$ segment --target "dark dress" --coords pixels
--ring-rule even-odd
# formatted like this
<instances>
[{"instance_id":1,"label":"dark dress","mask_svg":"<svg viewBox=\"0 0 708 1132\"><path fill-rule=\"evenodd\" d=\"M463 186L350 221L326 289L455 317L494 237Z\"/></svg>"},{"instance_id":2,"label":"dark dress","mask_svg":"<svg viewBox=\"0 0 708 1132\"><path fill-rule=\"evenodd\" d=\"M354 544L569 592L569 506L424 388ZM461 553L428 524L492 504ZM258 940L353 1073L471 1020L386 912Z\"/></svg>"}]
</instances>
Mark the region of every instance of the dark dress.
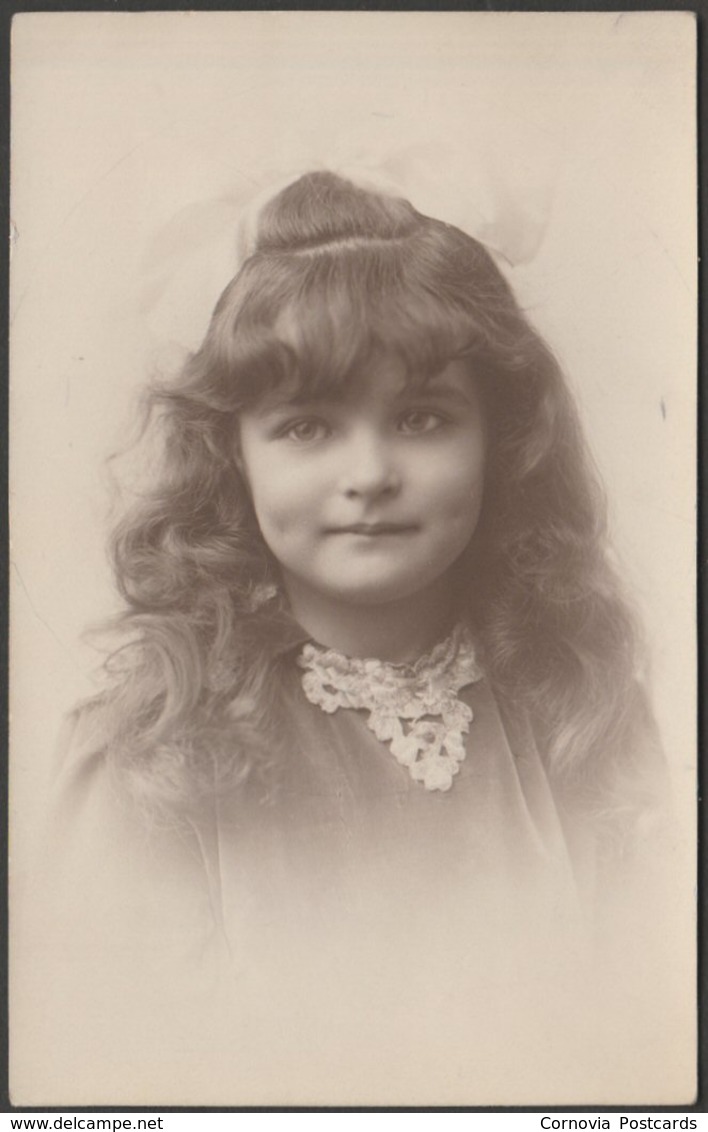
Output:
<instances>
[{"instance_id":1,"label":"dark dress","mask_svg":"<svg viewBox=\"0 0 708 1132\"><path fill-rule=\"evenodd\" d=\"M286 657L278 712L290 752L275 792L264 794L254 789L218 799L189 820L147 819L112 772L103 749L99 712L85 711L74 725L32 902L31 931L19 936L13 979L17 990L15 1094L41 1104L412 1104L549 1103L548 1080L584 1080L588 1056L621 1069L622 1053L608 1051L589 1025L574 1024L587 991L587 1021L593 1016L588 910L583 893L593 872L591 839L552 790L529 723L503 717L485 678L459 692L474 714L459 772L449 792L425 790L373 735L361 711L324 712L303 695L300 670ZM21 1054L31 1048L31 1080Z\"/></svg>"}]
</instances>

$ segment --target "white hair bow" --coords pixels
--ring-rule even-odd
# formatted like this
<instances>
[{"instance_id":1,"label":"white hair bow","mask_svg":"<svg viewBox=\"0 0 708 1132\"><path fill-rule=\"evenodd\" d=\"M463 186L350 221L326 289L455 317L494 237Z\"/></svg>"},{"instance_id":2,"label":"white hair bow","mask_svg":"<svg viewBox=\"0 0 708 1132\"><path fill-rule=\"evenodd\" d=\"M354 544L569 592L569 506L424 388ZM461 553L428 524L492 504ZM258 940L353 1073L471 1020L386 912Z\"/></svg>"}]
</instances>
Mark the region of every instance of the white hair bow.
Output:
<instances>
[{"instance_id":1,"label":"white hair bow","mask_svg":"<svg viewBox=\"0 0 708 1132\"><path fill-rule=\"evenodd\" d=\"M477 164L441 146L427 145L396 151L381 163L314 161L293 171L264 172L248 181L248 186L183 208L152 240L144 259L142 306L151 339L156 343L162 364L199 347L218 297L254 248L260 211L268 200L305 173L326 168L363 187L406 198L421 213L450 223L479 240L509 269L530 263L542 243L549 218L554 180L546 166L534 177L526 167L513 176L497 168L487 153Z\"/></svg>"}]
</instances>

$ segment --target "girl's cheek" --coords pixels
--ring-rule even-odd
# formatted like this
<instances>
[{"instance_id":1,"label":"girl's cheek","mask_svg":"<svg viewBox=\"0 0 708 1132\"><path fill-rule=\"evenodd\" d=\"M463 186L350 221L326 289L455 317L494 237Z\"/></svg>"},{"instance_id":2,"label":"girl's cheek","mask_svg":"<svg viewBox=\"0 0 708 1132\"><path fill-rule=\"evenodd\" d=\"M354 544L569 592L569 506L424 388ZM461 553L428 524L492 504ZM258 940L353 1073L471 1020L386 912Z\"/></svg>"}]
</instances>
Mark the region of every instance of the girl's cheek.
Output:
<instances>
[{"instance_id":1,"label":"girl's cheek","mask_svg":"<svg viewBox=\"0 0 708 1132\"><path fill-rule=\"evenodd\" d=\"M481 511L484 492L483 478L481 474L469 477L462 482L458 482L449 497L449 513L453 521L462 528L475 528Z\"/></svg>"},{"instance_id":2,"label":"girl's cheek","mask_svg":"<svg viewBox=\"0 0 708 1132\"><path fill-rule=\"evenodd\" d=\"M469 507L471 498L474 499L482 494L484 483L485 461L482 451L471 461L469 450L456 453L455 458L448 463L446 467L440 469L439 478L432 475L432 469L428 469L428 475L423 477L423 484L436 480L439 486L438 490L441 496L447 495L454 505Z\"/></svg>"},{"instance_id":3,"label":"girl's cheek","mask_svg":"<svg viewBox=\"0 0 708 1132\"><path fill-rule=\"evenodd\" d=\"M262 483L261 491L254 492L254 505L261 529L265 528L276 533L286 533L294 528L302 526L310 509L306 492L300 489L300 485L297 479L290 476L280 476L276 468L271 468L269 477Z\"/></svg>"}]
</instances>

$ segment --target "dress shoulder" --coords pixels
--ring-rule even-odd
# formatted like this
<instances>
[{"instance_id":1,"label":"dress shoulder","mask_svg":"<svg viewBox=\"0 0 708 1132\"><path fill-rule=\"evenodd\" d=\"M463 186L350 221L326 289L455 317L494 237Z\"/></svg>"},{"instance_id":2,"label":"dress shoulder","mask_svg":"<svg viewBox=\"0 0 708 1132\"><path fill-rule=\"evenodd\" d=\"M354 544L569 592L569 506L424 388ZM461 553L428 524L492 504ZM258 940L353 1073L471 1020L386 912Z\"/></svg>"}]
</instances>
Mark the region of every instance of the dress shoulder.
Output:
<instances>
[{"instance_id":1,"label":"dress shoulder","mask_svg":"<svg viewBox=\"0 0 708 1132\"><path fill-rule=\"evenodd\" d=\"M125 1080L126 1051L134 1048L133 1069L143 1057L155 1066L150 1049L169 1047L173 1033L186 1033L210 1007L220 960L220 945L200 831L193 822L148 820L110 762L99 703L73 710L62 727L58 745L56 771L49 804L32 864L25 907L15 917L13 936L13 993L17 1008L14 1027L17 1071L13 1075L15 1095L32 1097L34 1103L95 1103L97 1087L109 1097L136 1103L134 1082ZM86 1066L93 1067L94 1077L82 1085ZM36 1081L40 1081L45 1094L38 1098Z\"/></svg>"}]
</instances>

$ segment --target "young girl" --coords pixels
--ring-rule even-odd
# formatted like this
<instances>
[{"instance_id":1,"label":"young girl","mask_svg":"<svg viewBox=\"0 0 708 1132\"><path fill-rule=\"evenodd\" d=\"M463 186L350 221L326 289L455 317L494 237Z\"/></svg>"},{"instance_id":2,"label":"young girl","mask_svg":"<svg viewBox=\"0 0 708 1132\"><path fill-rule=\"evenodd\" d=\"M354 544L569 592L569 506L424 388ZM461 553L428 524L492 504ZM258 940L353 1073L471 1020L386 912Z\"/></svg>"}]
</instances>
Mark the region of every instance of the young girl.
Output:
<instances>
[{"instance_id":1,"label":"young girl","mask_svg":"<svg viewBox=\"0 0 708 1132\"><path fill-rule=\"evenodd\" d=\"M63 1007L78 1018L106 1091L90 1100L205 1098L234 1103L309 1101L308 1081L330 1081L333 1101L359 1103L398 1096L397 1066L406 1065L406 1103L485 1100L478 1073L508 1076L515 1049L505 1016L549 1009L547 970L574 969L573 993L581 993L584 944L561 934L568 923L607 924L632 895L643 844L655 837L666 787L639 670L635 629L608 554L603 500L567 386L553 356L527 321L490 253L474 239L391 195L318 171L287 185L261 207L244 264L217 303L206 337L176 380L151 392L152 422L164 435L164 457L153 486L118 528L112 549L125 610L105 692L78 711L65 773L50 888L64 911L53 941L62 965ZM52 1048L55 1095L68 1070ZM212 1032L208 1072L196 1053ZM519 1038L531 1074L535 1053ZM518 1097L531 1104L526 1075Z\"/></svg>"}]
</instances>

